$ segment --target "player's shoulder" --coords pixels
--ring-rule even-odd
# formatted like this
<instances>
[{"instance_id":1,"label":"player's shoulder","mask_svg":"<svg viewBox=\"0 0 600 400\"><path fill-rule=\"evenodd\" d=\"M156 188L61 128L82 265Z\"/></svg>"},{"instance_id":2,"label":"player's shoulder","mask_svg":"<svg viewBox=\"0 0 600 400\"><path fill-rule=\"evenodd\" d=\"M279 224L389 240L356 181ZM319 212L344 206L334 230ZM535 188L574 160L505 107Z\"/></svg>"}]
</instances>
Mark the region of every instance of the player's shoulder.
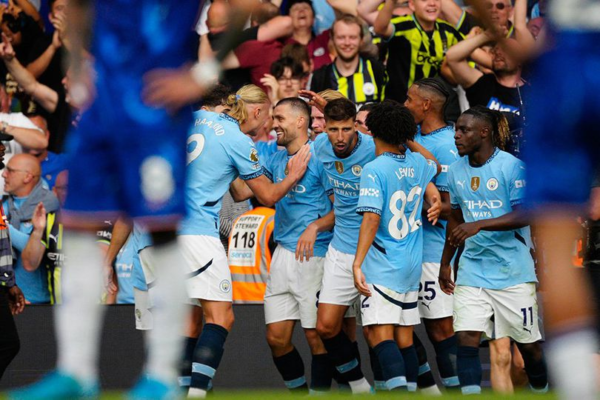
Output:
<instances>
[{"instance_id":1,"label":"player's shoulder","mask_svg":"<svg viewBox=\"0 0 600 400\"><path fill-rule=\"evenodd\" d=\"M356 149L360 148L361 151L368 152L372 150L374 155L375 144L372 136L365 134L362 133L357 131L357 136L358 134Z\"/></svg>"},{"instance_id":2,"label":"player's shoulder","mask_svg":"<svg viewBox=\"0 0 600 400\"><path fill-rule=\"evenodd\" d=\"M506 172L511 173L516 170L522 170L524 171L526 167L524 162L513 155L507 152L499 150L495 157L496 165Z\"/></svg>"},{"instance_id":3,"label":"player's shoulder","mask_svg":"<svg viewBox=\"0 0 600 400\"><path fill-rule=\"evenodd\" d=\"M327 148L327 146L331 146L328 137L326 133L322 133L322 134L317 135L315 139L311 144L312 149L311 150L317 155L321 155Z\"/></svg>"},{"instance_id":4,"label":"player's shoulder","mask_svg":"<svg viewBox=\"0 0 600 400\"><path fill-rule=\"evenodd\" d=\"M460 171L464 171L468 166L468 158L469 157L465 156L460 158L453 163L449 165L448 170L448 172L454 174L459 172Z\"/></svg>"}]
</instances>

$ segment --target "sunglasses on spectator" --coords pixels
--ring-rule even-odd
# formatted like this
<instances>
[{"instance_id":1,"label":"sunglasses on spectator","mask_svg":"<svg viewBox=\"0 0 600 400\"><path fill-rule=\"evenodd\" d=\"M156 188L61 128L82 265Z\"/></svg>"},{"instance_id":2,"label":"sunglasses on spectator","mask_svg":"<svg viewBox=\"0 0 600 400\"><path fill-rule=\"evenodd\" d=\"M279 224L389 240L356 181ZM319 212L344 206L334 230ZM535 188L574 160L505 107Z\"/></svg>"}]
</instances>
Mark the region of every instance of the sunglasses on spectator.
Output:
<instances>
[{"instance_id":1,"label":"sunglasses on spectator","mask_svg":"<svg viewBox=\"0 0 600 400\"><path fill-rule=\"evenodd\" d=\"M494 6L495 6L497 10L503 10L508 6L504 3L500 2L501 3L486 3L486 7L490 10L494 8Z\"/></svg>"}]
</instances>

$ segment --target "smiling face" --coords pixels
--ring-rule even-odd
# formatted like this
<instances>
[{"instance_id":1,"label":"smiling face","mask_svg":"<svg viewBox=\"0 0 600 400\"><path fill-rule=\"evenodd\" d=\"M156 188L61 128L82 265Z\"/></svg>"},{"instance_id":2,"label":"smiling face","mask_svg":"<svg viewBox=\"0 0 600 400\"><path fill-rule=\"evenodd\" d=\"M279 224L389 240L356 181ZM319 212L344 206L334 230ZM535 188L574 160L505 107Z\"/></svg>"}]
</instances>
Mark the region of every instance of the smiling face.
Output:
<instances>
[{"instance_id":1,"label":"smiling face","mask_svg":"<svg viewBox=\"0 0 600 400\"><path fill-rule=\"evenodd\" d=\"M413 10L415 15L421 24L425 23L430 24L434 23L440 16L441 10L441 0L410 0L409 3L410 8Z\"/></svg>"},{"instance_id":2,"label":"smiling face","mask_svg":"<svg viewBox=\"0 0 600 400\"><path fill-rule=\"evenodd\" d=\"M274 108L273 115L273 129L277 135L277 145L286 147L291 143L298 138L298 128L302 124L297 113L287 104L282 104Z\"/></svg>"},{"instance_id":3,"label":"smiling face","mask_svg":"<svg viewBox=\"0 0 600 400\"><path fill-rule=\"evenodd\" d=\"M332 39L334 47L338 56L342 61L347 62L355 59L358 55L361 42L361 26L354 24L349 24L344 21L338 21L333 24Z\"/></svg>"},{"instance_id":4,"label":"smiling face","mask_svg":"<svg viewBox=\"0 0 600 400\"><path fill-rule=\"evenodd\" d=\"M347 157L352 151L357 141L358 136L356 132L354 119L348 119L343 121L326 120L326 129L329 140L333 148L335 155L341 158Z\"/></svg>"}]
</instances>

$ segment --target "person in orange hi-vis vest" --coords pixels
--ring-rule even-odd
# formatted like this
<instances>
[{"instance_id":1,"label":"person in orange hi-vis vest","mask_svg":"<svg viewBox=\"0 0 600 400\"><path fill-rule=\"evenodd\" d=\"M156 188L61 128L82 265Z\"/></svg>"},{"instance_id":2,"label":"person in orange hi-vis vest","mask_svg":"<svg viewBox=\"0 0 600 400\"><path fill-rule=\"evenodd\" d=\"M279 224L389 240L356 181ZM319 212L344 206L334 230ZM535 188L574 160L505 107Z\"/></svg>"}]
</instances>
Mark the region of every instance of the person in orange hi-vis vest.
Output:
<instances>
[{"instance_id":1,"label":"person in orange hi-vis vest","mask_svg":"<svg viewBox=\"0 0 600 400\"><path fill-rule=\"evenodd\" d=\"M228 257L232 280L233 300L234 304L263 304L267 281L270 268L272 252L274 248L274 243L271 238L274 227L274 221L275 209L263 207L257 207L243 214L234 221L229 241L229 250Z\"/></svg>"}]
</instances>

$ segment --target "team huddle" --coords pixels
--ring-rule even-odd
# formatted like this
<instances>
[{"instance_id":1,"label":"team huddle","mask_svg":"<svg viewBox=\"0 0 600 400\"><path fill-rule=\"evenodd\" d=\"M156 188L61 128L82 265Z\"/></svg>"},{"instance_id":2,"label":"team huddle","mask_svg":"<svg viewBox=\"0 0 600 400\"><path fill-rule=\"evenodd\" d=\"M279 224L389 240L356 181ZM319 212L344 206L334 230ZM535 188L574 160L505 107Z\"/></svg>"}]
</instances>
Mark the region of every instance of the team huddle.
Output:
<instances>
[{"instance_id":1,"label":"team huddle","mask_svg":"<svg viewBox=\"0 0 600 400\"><path fill-rule=\"evenodd\" d=\"M460 387L464 393L480 393L482 380L478 349L483 334L490 339L512 338L522 353L531 388L535 391L547 391L547 379L538 320L535 273L530 232L518 209L525 195L524 163L503 151L506 121L501 113L477 106L462 113L455 128L444 123L441 112L448 93L434 80L426 79L411 86L407 107L390 100L373 106L365 121L371 135L356 130L356 106L346 98L328 101L323 109L327 132L309 140L310 107L302 98L286 98L273 105L273 127L280 150L262 159L249 138L262 124L270 104L260 89L248 84L222 104L230 115L200 110L188 140L188 157L190 213L180 232L189 269L188 294L201 302L207 323L198 341L191 368L190 395L206 395L220 361L226 336L233 322L230 272L225 251L218 239L218 213L223 195L229 189L237 202L255 195L261 204L276 207L274 239L278 245L274 252L264 300L267 339L277 368L290 391L328 392L334 379L357 394L373 391L361 370L356 341L356 320L360 320L368 343L376 390L437 391L428 364L420 361L412 328L423 320L436 352L437 366L445 387ZM291 342L294 325L299 319L312 353L310 386L305 378L302 358ZM411 94L435 105L423 118L410 102ZM455 282L453 265L459 265Z\"/></svg>"}]
</instances>

